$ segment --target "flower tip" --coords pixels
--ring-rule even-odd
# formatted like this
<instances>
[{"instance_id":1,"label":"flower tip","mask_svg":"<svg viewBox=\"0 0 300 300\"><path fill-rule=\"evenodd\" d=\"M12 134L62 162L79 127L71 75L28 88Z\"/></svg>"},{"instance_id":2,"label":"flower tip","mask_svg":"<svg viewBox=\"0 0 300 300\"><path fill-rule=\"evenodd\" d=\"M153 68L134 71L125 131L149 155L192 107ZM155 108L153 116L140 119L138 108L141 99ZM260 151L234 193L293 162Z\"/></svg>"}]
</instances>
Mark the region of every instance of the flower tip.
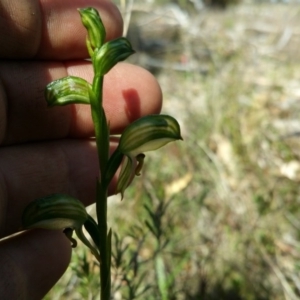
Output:
<instances>
[{"instance_id":1,"label":"flower tip","mask_svg":"<svg viewBox=\"0 0 300 300\"><path fill-rule=\"evenodd\" d=\"M83 15L85 8L77 8L77 10L81 16Z\"/></svg>"}]
</instances>

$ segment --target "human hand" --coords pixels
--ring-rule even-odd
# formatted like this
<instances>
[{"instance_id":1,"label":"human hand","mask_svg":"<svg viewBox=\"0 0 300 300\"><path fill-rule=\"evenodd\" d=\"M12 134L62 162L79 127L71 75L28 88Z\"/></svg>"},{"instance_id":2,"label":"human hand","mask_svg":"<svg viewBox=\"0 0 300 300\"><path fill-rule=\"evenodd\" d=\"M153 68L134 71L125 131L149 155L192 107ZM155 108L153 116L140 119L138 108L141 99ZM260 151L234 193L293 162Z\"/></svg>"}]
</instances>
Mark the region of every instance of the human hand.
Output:
<instances>
[{"instance_id":1,"label":"human hand","mask_svg":"<svg viewBox=\"0 0 300 300\"><path fill-rule=\"evenodd\" d=\"M80 76L91 82L93 76L91 64L83 59L88 57L85 43L86 31L82 25L77 8L91 6L98 9L106 27L108 39L116 38L122 34L122 22L119 12L110 1L100 0L39 0L0 0L0 194L0 238L6 237L19 231L21 227L21 216L24 209L30 201L53 193L67 193L81 200L86 204L90 204L95 194L95 179L98 175L98 167L95 143L90 139L93 135L93 126L90 114L90 107L82 105L48 108L44 96L44 87L51 81L69 75ZM0 241L0 291L1 299L41 299L61 276L69 263L71 251L70 243L61 232L40 230L32 230ZM112 133L119 133L132 121L144 115L159 112L161 105L161 91L154 78L141 68L120 62L104 79L104 105Z\"/></svg>"}]
</instances>

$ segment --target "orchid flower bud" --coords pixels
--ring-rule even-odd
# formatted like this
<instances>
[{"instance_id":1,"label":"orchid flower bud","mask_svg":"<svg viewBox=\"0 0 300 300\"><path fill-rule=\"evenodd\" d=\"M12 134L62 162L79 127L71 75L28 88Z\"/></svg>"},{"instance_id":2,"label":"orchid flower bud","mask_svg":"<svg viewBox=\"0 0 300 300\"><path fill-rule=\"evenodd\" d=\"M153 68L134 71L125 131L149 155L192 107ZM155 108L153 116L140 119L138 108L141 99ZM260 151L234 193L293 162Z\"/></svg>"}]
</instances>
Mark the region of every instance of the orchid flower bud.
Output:
<instances>
[{"instance_id":1,"label":"orchid flower bud","mask_svg":"<svg viewBox=\"0 0 300 300\"><path fill-rule=\"evenodd\" d=\"M89 7L88 8L80 9L78 10L80 14L83 25L84 25L88 32L88 35L87 44L90 56L92 56L95 49L99 49L103 44L105 40L106 36L106 32L104 26L97 10L93 8Z\"/></svg>"},{"instance_id":2,"label":"orchid flower bud","mask_svg":"<svg viewBox=\"0 0 300 300\"><path fill-rule=\"evenodd\" d=\"M141 153L155 150L165 145L170 142L175 140L182 139L180 131L180 127L177 121L173 117L166 115L148 115L137 120L129 125L124 131L120 139L119 146L120 150L124 155L128 155L134 157Z\"/></svg>"},{"instance_id":3,"label":"orchid flower bud","mask_svg":"<svg viewBox=\"0 0 300 300\"><path fill-rule=\"evenodd\" d=\"M81 78L73 76L69 76L61 79L56 80L47 85L45 92L45 97L49 107L59 105L57 106L61 106L71 104L90 104L89 92L93 87L85 80Z\"/></svg>"},{"instance_id":4,"label":"orchid flower bud","mask_svg":"<svg viewBox=\"0 0 300 300\"><path fill-rule=\"evenodd\" d=\"M113 67L119 62L124 60L134 53L134 51L130 43L127 39L122 37L108 42L106 43L99 49L94 53L93 59L95 71L95 75L102 76L109 72L112 67Z\"/></svg>"},{"instance_id":5,"label":"orchid flower bud","mask_svg":"<svg viewBox=\"0 0 300 300\"><path fill-rule=\"evenodd\" d=\"M122 197L133 175L139 175L144 161L144 152L155 150L163 146L172 141L182 139L180 131L180 127L178 123L174 118L167 115L150 115L139 119L129 125L124 131L121 137L117 148L109 160L106 173L106 178L107 182L110 182L113 176L120 165L124 156L125 156L118 180L116 192L121 192ZM138 163L134 169L136 159Z\"/></svg>"},{"instance_id":6,"label":"orchid flower bud","mask_svg":"<svg viewBox=\"0 0 300 300\"><path fill-rule=\"evenodd\" d=\"M36 228L57 230L64 229L65 236L72 242L72 247L76 247L77 243L75 239L72 236L74 229L77 236L86 246L90 248L92 252L100 263L100 256L98 251L89 241L84 234L82 229L84 224L92 235L93 240L95 240L95 236L99 235L97 226L95 226L95 221L88 214L82 202L70 196L63 194L53 194L43 198L37 199L29 204L24 210L22 218L22 225L24 229L32 229Z\"/></svg>"},{"instance_id":7,"label":"orchid flower bud","mask_svg":"<svg viewBox=\"0 0 300 300\"><path fill-rule=\"evenodd\" d=\"M88 218L88 214L87 213L84 205L78 200L70 196L62 194L53 194L46 197L38 199L30 203L25 209L23 213L22 220L22 224L24 229L40 228L45 229L59 229L70 228L74 229L82 226Z\"/></svg>"}]
</instances>

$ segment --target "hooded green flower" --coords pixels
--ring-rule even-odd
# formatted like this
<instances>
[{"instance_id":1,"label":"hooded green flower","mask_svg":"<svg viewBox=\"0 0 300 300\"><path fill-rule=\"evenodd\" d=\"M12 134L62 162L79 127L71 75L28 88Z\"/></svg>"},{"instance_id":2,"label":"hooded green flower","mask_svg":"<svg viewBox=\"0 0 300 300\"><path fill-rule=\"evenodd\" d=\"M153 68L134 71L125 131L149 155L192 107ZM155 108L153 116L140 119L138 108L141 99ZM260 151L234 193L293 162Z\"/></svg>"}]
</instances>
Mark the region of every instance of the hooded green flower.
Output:
<instances>
[{"instance_id":1,"label":"hooded green flower","mask_svg":"<svg viewBox=\"0 0 300 300\"><path fill-rule=\"evenodd\" d=\"M178 123L174 118L167 115L150 115L139 119L129 125L124 131L120 139L119 144L109 161L106 173L106 179L109 183L124 158L117 184L117 192L121 192L122 196L130 181L134 174L138 176L142 167L144 158L143 152L155 150L163 146L172 141L182 139L180 131L180 127ZM135 163L136 159L139 162L135 168Z\"/></svg>"},{"instance_id":2,"label":"hooded green flower","mask_svg":"<svg viewBox=\"0 0 300 300\"><path fill-rule=\"evenodd\" d=\"M114 40L113 40L106 43L99 49L94 53L93 58L95 73L95 75L99 75L102 76L109 72L111 68L115 66L119 62L124 60L135 52L132 47L129 41L125 38L119 38Z\"/></svg>"},{"instance_id":3,"label":"hooded green flower","mask_svg":"<svg viewBox=\"0 0 300 300\"><path fill-rule=\"evenodd\" d=\"M87 7L89 8L80 9L78 10L80 14L83 25L84 25L88 32L87 46L89 51L90 56L92 56L95 49L99 49L104 43L106 36L106 32L104 26L97 10L93 9L95 8Z\"/></svg>"},{"instance_id":4,"label":"hooded green flower","mask_svg":"<svg viewBox=\"0 0 300 300\"><path fill-rule=\"evenodd\" d=\"M90 104L90 98L89 93L92 89L92 86L85 80L81 78L73 76L69 76L54 81L47 85L45 92L45 96L48 106L60 106L79 103L84 104Z\"/></svg>"}]
</instances>

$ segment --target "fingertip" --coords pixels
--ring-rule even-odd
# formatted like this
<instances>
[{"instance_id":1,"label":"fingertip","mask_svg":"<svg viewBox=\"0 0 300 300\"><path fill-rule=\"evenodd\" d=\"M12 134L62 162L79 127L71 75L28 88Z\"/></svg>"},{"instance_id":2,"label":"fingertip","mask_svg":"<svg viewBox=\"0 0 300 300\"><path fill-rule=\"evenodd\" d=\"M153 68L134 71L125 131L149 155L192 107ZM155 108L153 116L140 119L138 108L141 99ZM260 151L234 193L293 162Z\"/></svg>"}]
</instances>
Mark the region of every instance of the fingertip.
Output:
<instances>
[{"instance_id":1,"label":"fingertip","mask_svg":"<svg viewBox=\"0 0 300 300\"><path fill-rule=\"evenodd\" d=\"M43 18L43 29L41 37L40 47L37 54L37 57L45 59L57 58L61 60L87 58L88 54L86 46L86 40L87 32L82 23L78 12L78 8L93 7L98 10L106 30L106 40L114 39L121 36L123 31L123 22L122 17L117 7L112 1L104 0L100 1L92 0L87 1L83 0L64 1L58 0L43 0L41 7Z\"/></svg>"},{"instance_id":2,"label":"fingertip","mask_svg":"<svg viewBox=\"0 0 300 300\"><path fill-rule=\"evenodd\" d=\"M120 63L108 73L105 81L104 90L104 107L107 113L107 117L109 120L113 120L113 133L118 133L124 129L129 124L140 117L151 114L156 114L160 112L162 105L162 92L160 86L154 76L146 70L138 66L125 63ZM115 99L115 101L111 101L111 99Z\"/></svg>"},{"instance_id":3,"label":"fingertip","mask_svg":"<svg viewBox=\"0 0 300 300\"><path fill-rule=\"evenodd\" d=\"M99 12L106 28L107 36L107 40L113 39L122 35L123 29L123 21L120 13L117 7L112 1L106 0L74 0L70 1L52 0L29 1L9 0L2 0L0 3L0 56L3 58L26 58L57 59L61 60L70 59L80 59L88 57L86 46L86 37L87 33L81 22L77 9L88 6L96 8Z\"/></svg>"},{"instance_id":4,"label":"fingertip","mask_svg":"<svg viewBox=\"0 0 300 300\"><path fill-rule=\"evenodd\" d=\"M46 294L62 275L65 271L70 261L71 255L71 249L70 244L62 232L41 230L32 230L4 240L0 241L0 262L1 266L0 273L1 274L0 289L1 299L41 299Z\"/></svg>"}]
</instances>

